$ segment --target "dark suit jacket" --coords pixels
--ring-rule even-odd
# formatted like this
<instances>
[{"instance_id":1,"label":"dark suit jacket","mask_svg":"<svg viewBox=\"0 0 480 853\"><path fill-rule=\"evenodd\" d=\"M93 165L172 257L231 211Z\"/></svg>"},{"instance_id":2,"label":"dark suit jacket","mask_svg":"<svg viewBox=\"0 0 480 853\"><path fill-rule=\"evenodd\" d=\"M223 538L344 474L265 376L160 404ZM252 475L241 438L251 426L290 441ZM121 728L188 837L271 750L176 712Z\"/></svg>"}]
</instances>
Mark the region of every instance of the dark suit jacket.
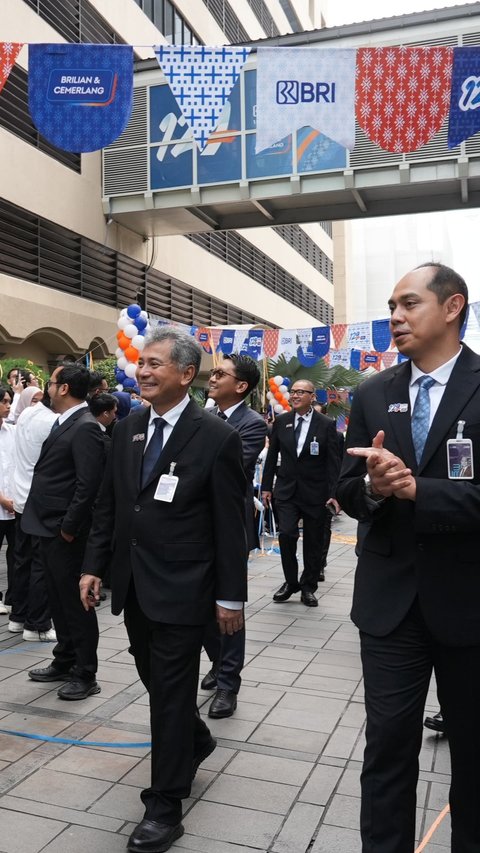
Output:
<instances>
[{"instance_id":1,"label":"dark suit jacket","mask_svg":"<svg viewBox=\"0 0 480 853\"><path fill-rule=\"evenodd\" d=\"M246 601L247 557L244 513L245 479L242 464L240 436L224 421L199 408L192 399L176 424L145 487L141 489L141 470L149 417L149 410L134 412L116 426L85 557L83 571L102 577L108 567L110 546L114 552L111 567L112 611L117 614L123 609L132 577L141 609L151 620L175 624L205 624L213 617L215 599ZM179 481L172 503L155 500L154 495L160 474L168 474L172 462L176 462L175 473Z\"/></svg>"},{"instance_id":2,"label":"dark suit jacket","mask_svg":"<svg viewBox=\"0 0 480 853\"><path fill-rule=\"evenodd\" d=\"M417 481L416 502L391 497L378 507L364 495L365 459L345 455L337 492L338 501L348 514L362 521L363 535L355 581L352 617L361 630L380 637L389 633L402 621L417 595L425 621L434 637L446 645L458 646L480 644L480 358L465 346L454 368L429 431L421 464L417 468L411 434L411 420L409 400L410 361L389 369L365 381L356 391L352 406L346 446L370 446L373 437L380 429L385 431L385 447L400 457L415 474ZM448 480L446 440L455 437L459 419L466 421L464 435L473 441L475 477L473 481ZM387 412L393 403L409 403L407 412Z\"/></svg>"},{"instance_id":3,"label":"dark suit jacket","mask_svg":"<svg viewBox=\"0 0 480 853\"><path fill-rule=\"evenodd\" d=\"M231 415L227 421L239 434L242 442L243 460L243 466L247 481L246 496L246 522L249 551L258 546L258 534L256 530L253 501L254 493L253 481L255 472L255 466L259 455L265 445L265 438L267 434L267 425L262 416L243 402ZM216 406L210 410L212 414L217 415L218 407Z\"/></svg>"},{"instance_id":4,"label":"dark suit jacket","mask_svg":"<svg viewBox=\"0 0 480 853\"><path fill-rule=\"evenodd\" d=\"M281 461L274 490L274 499L284 501L292 500L312 515L321 514L324 510L326 501L334 495L339 472L340 462L335 422L323 414L313 411L308 432L301 453L297 457L294 429L294 411L276 417L273 427L268 452L265 463L261 487L262 491L272 491L273 482L279 451L281 455ZM315 438L319 445L319 456L310 455L310 444Z\"/></svg>"},{"instance_id":5,"label":"dark suit jacket","mask_svg":"<svg viewBox=\"0 0 480 853\"><path fill-rule=\"evenodd\" d=\"M90 524L92 509L103 474L105 450L101 430L95 419L87 409L80 409L75 412L59 427L45 439L34 472L31 488L22 517L22 529L29 534L53 538L61 530L75 536L86 533Z\"/></svg>"}]
</instances>

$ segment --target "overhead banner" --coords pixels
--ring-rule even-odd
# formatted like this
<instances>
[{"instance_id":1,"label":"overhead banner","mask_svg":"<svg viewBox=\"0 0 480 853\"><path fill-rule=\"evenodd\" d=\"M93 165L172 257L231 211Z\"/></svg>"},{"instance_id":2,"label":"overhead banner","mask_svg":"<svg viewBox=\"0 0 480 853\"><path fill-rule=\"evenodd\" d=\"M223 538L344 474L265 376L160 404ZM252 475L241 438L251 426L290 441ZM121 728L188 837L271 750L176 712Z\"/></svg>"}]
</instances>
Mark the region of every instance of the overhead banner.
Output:
<instances>
[{"instance_id":1,"label":"overhead banner","mask_svg":"<svg viewBox=\"0 0 480 853\"><path fill-rule=\"evenodd\" d=\"M178 106L190 128L201 151L205 148L209 137L218 125L231 93L240 76L240 72L250 52L250 48L158 45L154 47L155 55L176 99Z\"/></svg>"},{"instance_id":2,"label":"overhead banner","mask_svg":"<svg viewBox=\"0 0 480 853\"><path fill-rule=\"evenodd\" d=\"M19 53L23 46L23 43L18 43L0 42L0 92L5 84L15 63Z\"/></svg>"},{"instance_id":3,"label":"overhead banner","mask_svg":"<svg viewBox=\"0 0 480 853\"><path fill-rule=\"evenodd\" d=\"M302 127L310 127L320 131L332 140L351 150L355 144L355 118L354 113L356 49L323 49L306 47L282 48L277 46L273 48L261 47L257 48L257 123L256 152L262 151Z\"/></svg>"},{"instance_id":4,"label":"overhead banner","mask_svg":"<svg viewBox=\"0 0 480 853\"><path fill-rule=\"evenodd\" d=\"M44 44L30 44L29 49L29 104L31 117L38 131L50 142L63 150L80 153L94 151L109 145L119 137L129 122L133 103L133 48L128 45Z\"/></svg>"},{"instance_id":5,"label":"overhead banner","mask_svg":"<svg viewBox=\"0 0 480 853\"><path fill-rule=\"evenodd\" d=\"M462 47L454 49L454 54L448 137L448 147L453 148L480 130L480 47Z\"/></svg>"},{"instance_id":6,"label":"overhead banner","mask_svg":"<svg viewBox=\"0 0 480 853\"><path fill-rule=\"evenodd\" d=\"M453 49L448 47L423 48L399 47L359 48L357 52L356 116L358 123L372 142L385 150L397 153L415 151L430 141L441 128L449 109L453 58Z\"/></svg>"}]
</instances>

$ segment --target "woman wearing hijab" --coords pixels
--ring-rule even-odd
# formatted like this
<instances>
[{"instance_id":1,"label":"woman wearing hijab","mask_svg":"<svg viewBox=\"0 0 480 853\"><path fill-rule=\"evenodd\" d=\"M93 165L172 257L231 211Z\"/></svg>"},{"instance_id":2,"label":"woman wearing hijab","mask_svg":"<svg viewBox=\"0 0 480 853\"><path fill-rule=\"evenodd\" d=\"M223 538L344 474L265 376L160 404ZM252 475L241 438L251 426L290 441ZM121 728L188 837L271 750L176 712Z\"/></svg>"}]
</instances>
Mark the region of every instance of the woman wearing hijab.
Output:
<instances>
[{"instance_id":1,"label":"woman wearing hijab","mask_svg":"<svg viewBox=\"0 0 480 853\"><path fill-rule=\"evenodd\" d=\"M14 415L14 422L17 423L20 414L27 408L41 401L43 397L43 391L37 386L32 385L27 387L20 393L19 398Z\"/></svg>"}]
</instances>

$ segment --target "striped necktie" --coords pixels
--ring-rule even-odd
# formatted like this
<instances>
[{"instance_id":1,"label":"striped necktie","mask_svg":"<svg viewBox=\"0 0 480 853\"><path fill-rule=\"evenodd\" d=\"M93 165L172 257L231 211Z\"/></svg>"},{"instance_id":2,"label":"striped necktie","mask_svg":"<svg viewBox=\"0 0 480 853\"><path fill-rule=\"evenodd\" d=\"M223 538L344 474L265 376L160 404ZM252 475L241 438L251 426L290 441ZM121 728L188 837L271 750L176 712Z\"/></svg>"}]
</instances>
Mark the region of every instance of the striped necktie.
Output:
<instances>
[{"instance_id":1,"label":"striped necktie","mask_svg":"<svg viewBox=\"0 0 480 853\"><path fill-rule=\"evenodd\" d=\"M412 437L417 465L420 464L430 425L430 402L429 389L434 385L436 380L430 376L424 375L417 380L418 390L411 419L411 427Z\"/></svg>"}]
</instances>

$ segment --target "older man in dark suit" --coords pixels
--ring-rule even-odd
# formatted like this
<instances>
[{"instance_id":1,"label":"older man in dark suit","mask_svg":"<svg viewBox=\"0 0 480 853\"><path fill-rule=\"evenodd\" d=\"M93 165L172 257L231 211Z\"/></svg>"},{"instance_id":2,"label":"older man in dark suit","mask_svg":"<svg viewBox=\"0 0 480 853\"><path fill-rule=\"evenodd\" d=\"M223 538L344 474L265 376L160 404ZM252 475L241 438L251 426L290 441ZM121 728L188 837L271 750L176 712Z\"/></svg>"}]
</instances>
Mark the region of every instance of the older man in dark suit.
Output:
<instances>
[{"instance_id":1,"label":"older man in dark suit","mask_svg":"<svg viewBox=\"0 0 480 853\"><path fill-rule=\"evenodd\" d=\"M259 545L258 529L254 514L254 492L253 481L257 459L265 444L267 429L266 421L256 412L247 406L245 400L257 386L260 379L260 372L255 361L247 355L232 354L224 357L221 365L210 371L209 396L217 404L210 412L224 420L238 432L242 441L243 465L247 481L246 500L246 519L248 547L250 551ZM217 689L209 709L209 716L213 718L224 718L232 715L236 708L241 679L240 674L244 664L245 648L245 628L232 635L220 635L217 624L212 620L205 633L204 646L213 665L211 670L201 682L202 689Z\"/></svg>"},{"instance_id":2,"label":"older man in dark suit","mask_svg":"<svg viewBox=\"0 0 480 853\"><path fill-rule=\"evenodd\" d=\"M23 513L21 527L24 532L40 538L40 552L44 569L52 617L58 641L53 651L53 663L44 668L30 670L29 676L34 682L67 681L58 690L59 699L79 700L101 691L96 681L98 628L95 612L85 612L78 599L78 586L84 550L92 515L92 510L104 469L104 449L101 431L86 402L89 384L89 372L85 367L75 364L64 364L55 369L48 384L51 407L58 417L44 443L35 467L31 488Z\"/></svg>"},{"instance_id":3,"label":"older man in dark suit","mask_svg":"<svg viewBox=\"0 0 480 853\"><path fill-rule=\"evenodd\" d=\"M315 593L321 572L325 518L328 503L339 509L334 497L340 464L335 422L312 408L315 401L314 385L308 380L298 379L291 385L290 400L293 411L275 418L264 468L261 487L263 501L267 506L273 498L279 529L279 542L285 581L273 596L274 602L285 602L296 592L301 591L301 600L306 606L313 607L319 605ZM296 552L299 535L298 524L303 519L303 571L299 580ZM275 487L273 483L279 452L281 456Z\"/></svg>"},{"instance_id":4,"label":"older man in dark suit","mask_svg":"<svg viewBox=\"0 0 480 853\"><path fill-rule=\"evenodd\" d=\"M142 395L152 406L135 412L116 426L84 565L86 573L81 580L81 595L86 609L98 598L101 578L107 567L113 544L111 580L113 613L123 612L138 672L150 695L152 746L152 785L141 794L146 814L127 842L129 851L166 851L183 832L181 799L189 796L192 777L202 760L215 748L215 741L196 711L199 661L205 627L215 612L221 632L230 634L242 628L246 585L245 481L240 438L237 431L197 406L187 393L200 368L201 349L195 340L173 328L157 327L147 339L139 359L137 377Z\"/></svg>"},{"instance_id":5,"label":"older man in dark suit","mask_svg":"<svg viewBox=\"0 0 480 853\"><path fill-rule=\"evenodd\" d=\"M469 853L480 850L480 799L478 777L480 754L478 711L480 704L480 570L480 357L459 342L459 333L466 315L468 296L466 284L456 272L440 264L428 262L399 280L389 301L392 336L400 352L410 359L367 380L355 391L338 494L342 507L365 527L356 573L352 617L360 632L367 715L366 744L362 777L361 833L364 853L411 853L415 846L415 809L423 710L433 668L436 676L438 693L449 737L452 775L450 802L452 826L452 852ZM457 462L467 454L471 470L463 475Z\"/></svg>"}]
</instances>

